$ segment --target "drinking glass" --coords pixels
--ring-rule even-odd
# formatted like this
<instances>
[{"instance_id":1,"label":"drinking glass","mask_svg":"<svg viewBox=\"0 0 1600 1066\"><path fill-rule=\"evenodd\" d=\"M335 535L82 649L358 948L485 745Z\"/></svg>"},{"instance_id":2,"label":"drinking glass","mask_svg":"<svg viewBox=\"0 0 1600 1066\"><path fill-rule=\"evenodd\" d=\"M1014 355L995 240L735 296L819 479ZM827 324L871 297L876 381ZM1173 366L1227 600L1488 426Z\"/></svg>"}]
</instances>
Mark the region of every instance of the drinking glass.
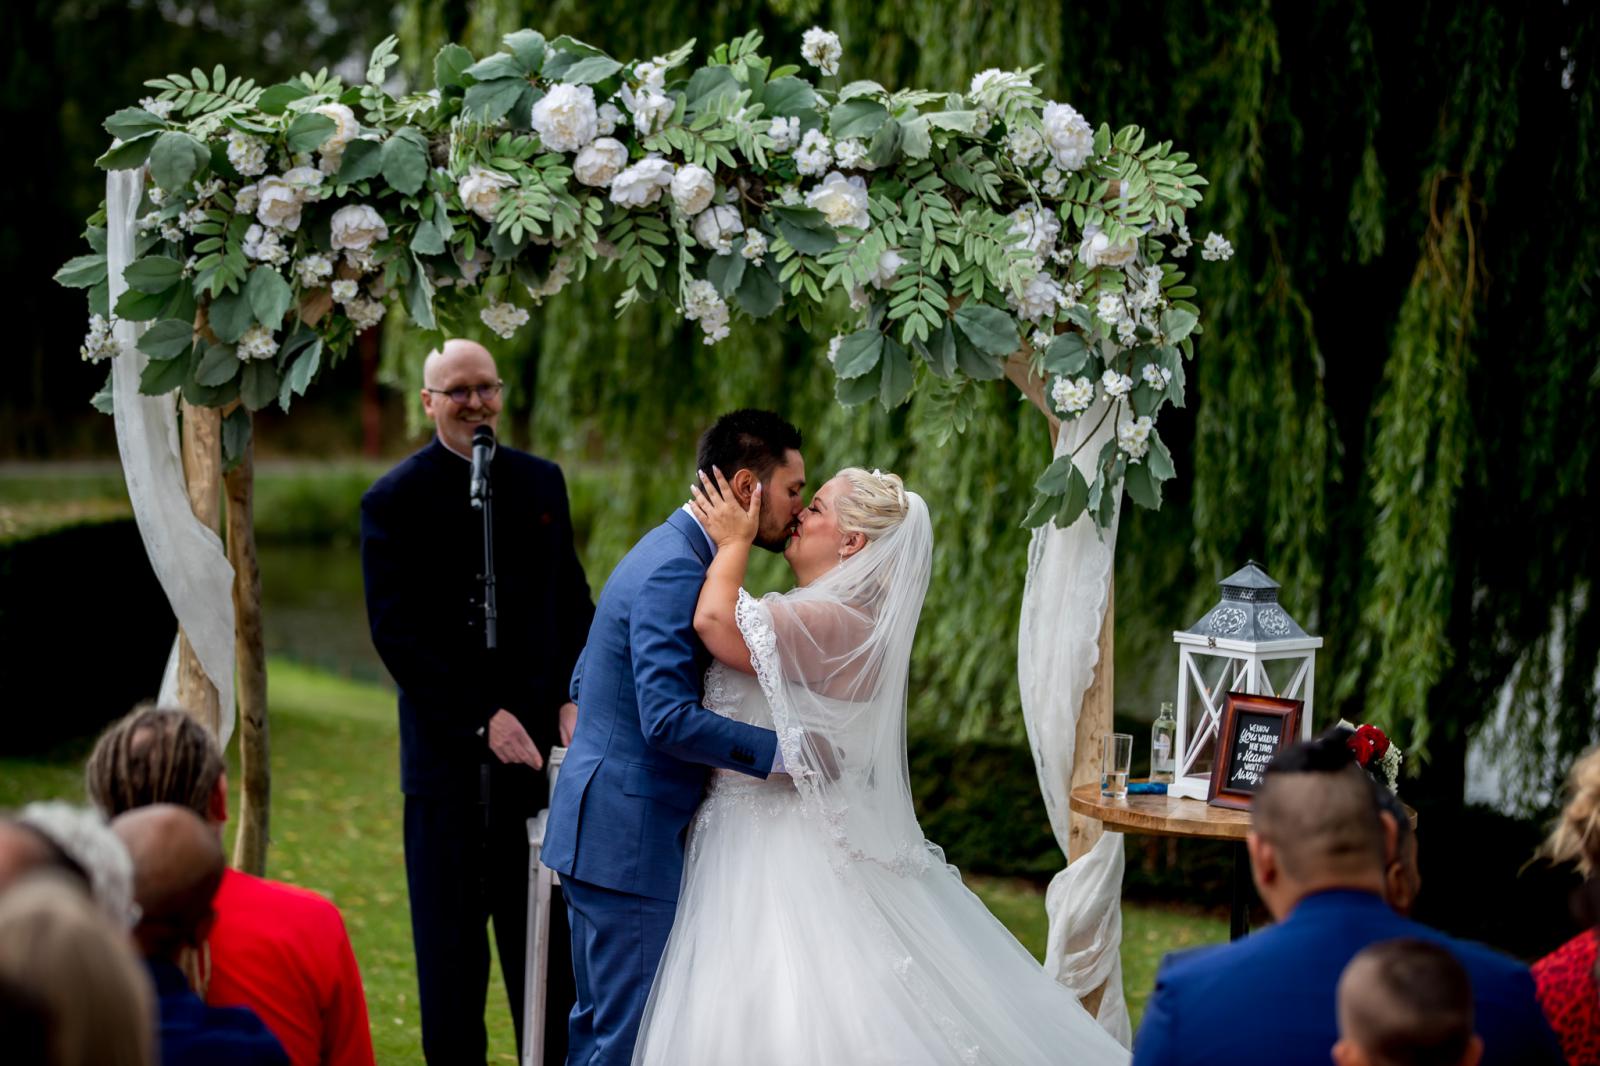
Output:
<instances>
[{"instance_id":1,"label":"drinking glass","mask_svg":"<svg viewBox=\"0 0 1600 1066\"><path fill-rule=\"evenodd\" d=\"M1102 754L1102 797L1124 799L1127 795L1127 789L1131 760L1133 738L1131 734L1111 733L1103 737Z\"/></svg>"}]
</instances>

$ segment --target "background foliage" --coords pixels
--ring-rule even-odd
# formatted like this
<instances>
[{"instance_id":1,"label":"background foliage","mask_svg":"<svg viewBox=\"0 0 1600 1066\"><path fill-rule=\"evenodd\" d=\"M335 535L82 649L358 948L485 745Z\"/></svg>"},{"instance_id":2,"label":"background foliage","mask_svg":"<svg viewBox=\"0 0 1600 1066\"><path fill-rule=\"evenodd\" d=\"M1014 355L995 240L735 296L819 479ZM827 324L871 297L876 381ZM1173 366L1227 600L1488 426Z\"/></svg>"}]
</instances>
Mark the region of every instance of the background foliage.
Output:
<instances>
[{"instance_id":1,"label":"background foliage","mask_svg":"<svg viewBox=\"0 0 1600 1066\"><path fill-rule=\"evenodd\" d=\"M76 294L53 292L48 276L100 194L98 119L139 95L143 77L217 61L266 81L363 51L393 28L402 35L400 71L420 85L436 46L453 38L482 53L522 24L590 40L626 57L670 49L691 25L704 45L760 28L774 54L795 54L802 30L817 23L841 34L846 77L957 88L980 68L1043 64L1036 83L1090 118L1140 123L1191 147L1213 186L1193 227L1227 233L1237 254L1208 270L1207 331L1190 374L1191 405L1162 424L1179 473L1161 513L1126 509L1118 550L1119 704L1145 709L1173 685L1169 630L1189 624L1213 598L1213 581L1254 556L1285 584L1285 605L1326 642L1323 711L1393 727L1402 746L1427 749L1430 793L1460 796L1468 731L1482 730L1536 797L1596 735L1600 618L1592 601L1597 562L1592 496L1600 363L1593 298L1600 248L1595 188L1596 8L1565 3L1124 3L1105 9L1056 1L647 5L409 0L394 11L335 0L305 9L257 0L77 3L14 5L5 17L6 119L39 131L26 164L6 168L12 214L0 251L17 302L11 378L0 406L6 452L40 454L106 439L72 416L99 381L74 358L82 320ZM593 278L546 305L535 336L505 347L515 436L598 481L587 560L597 584L631 538L681 497L695 433L717 410L758 400L780 406L807 431L813 478L849 461L896 468L924 493L940 519L940 550L916 664L918 720L967 736L1017 737L1013 639L1027 536L1017 527L1048 445L1042 421L1002 382L975 392L972 429L952 447L933 439L930 394L897 412L837 409L820 337L745 328L714 352L646 307L613 321L606 279ZM418 356L399 319L385 323L386 375L411 388Z\"/></svg>"}]
</instances>

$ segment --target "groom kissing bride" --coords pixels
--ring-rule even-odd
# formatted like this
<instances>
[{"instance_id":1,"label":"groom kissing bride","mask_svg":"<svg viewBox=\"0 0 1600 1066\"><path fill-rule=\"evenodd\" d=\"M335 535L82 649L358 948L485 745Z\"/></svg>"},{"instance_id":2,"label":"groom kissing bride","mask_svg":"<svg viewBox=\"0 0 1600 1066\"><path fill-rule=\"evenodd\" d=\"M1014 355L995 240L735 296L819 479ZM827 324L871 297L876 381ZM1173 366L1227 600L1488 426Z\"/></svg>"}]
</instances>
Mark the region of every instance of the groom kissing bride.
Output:
<instances>
[{"instance_id":1,"label":"groom kissing bride","mask_svg":"<svg viewBox=\"0 0 1600 1066\"><path fill-rule=\"evenodd\" d=\"M916 823L906 765L905 710L911 648L931 570L932 536L927 506L893 474L848 467L822 485L806 505L800 432L774 413L744 409L721 417L701 438L692 500L634 545L604 587L571 687L579 721L551 803L543 861L561 875L570 918L577 998L570 1022L568 1066L728 1066L745 1065L1123 1063L1129 1056L972 895ZM755 599L742 589L751 544L784 554L796 588Z\"/></svg>"}]
</instances>

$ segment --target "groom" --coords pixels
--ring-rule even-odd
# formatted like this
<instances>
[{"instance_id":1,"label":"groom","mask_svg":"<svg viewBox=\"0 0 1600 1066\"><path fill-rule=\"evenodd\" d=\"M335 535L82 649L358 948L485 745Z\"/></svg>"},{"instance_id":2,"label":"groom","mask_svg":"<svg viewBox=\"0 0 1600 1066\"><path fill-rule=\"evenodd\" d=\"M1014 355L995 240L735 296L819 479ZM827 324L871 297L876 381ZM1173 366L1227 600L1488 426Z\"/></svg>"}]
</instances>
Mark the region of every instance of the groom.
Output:
<instances>
[{"instance_id":1,"label":"groom","mask_svg":"<svg viewBox=\"0 0 1600 1066\"><path fill-rule=\"evenodd\" d=\"M672 925L682 871L686 831L712 767L764 778L780 768L774 732L721 717L701 706L703 675L711 659L693 630L693 612L715 545L686 506L640 540L618 565L605 585L572 680L571 697L579 707L577 727L552 799L542 861L561 875L569 915L577 995L570 1021L568 1066L625 1066L630 1062L647 995ZM771 411L741 410L722 416L700 439L697 468L722 470L744 504L760 484L763 498L757 545L781 552L803 505L804 468L799 430Z\"/></svg>"}]
</instances>

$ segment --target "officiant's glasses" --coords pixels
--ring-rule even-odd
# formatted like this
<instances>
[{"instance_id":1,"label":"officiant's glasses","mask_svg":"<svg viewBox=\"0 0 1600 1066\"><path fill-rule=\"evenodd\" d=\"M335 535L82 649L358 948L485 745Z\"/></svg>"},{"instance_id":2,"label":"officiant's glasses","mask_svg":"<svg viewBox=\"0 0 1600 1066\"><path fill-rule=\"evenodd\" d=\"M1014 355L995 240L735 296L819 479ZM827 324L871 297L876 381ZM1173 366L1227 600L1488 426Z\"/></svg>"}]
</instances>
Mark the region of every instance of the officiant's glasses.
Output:
<instances>
[{"instance_id":1,"label":"officiant's glasses","mask_svg":"<svg viewBox=\"0 0 1600 1066\"><path fill-rule=\"evenodd\" d=\"M493 383L459 387L446 390L424 387L424 391L435 394L445 395L454 403L458 405L465 404L471 395L475 392L480 402L487 403L498 395L503 386L503 381L498 380Z\"/></svg>"}]
</instances>

